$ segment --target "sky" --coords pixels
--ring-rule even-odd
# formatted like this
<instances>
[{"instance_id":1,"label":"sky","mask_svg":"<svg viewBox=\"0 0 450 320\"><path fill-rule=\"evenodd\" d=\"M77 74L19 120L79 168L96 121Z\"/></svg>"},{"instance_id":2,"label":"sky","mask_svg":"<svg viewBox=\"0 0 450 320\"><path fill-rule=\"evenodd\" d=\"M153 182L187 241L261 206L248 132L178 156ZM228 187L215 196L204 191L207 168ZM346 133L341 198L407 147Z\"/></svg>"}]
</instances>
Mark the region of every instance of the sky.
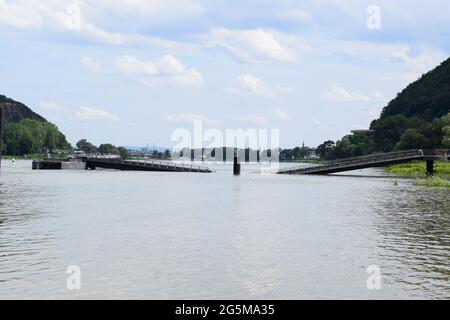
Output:
<instances>
[{"instance_id":1,"label":"sky","mask_svg":"<svg viewBox=\"0 0 450 320\"><path fill-rule=\"evenodd\" d=\"M0 93L22 102L58 126L72 144L84 137L96 144L105 143L138 146L153 145L173 147L172 134L178 128L193 130L193 121L202 121L204 127L223 131L227 129L279 129L281 147L293 147L303 144L315 146L326 140L337 140L352 130L368 128L372 120L378 117L382 108L410 83L448 58L450 49L450 2L443 0L370 0L317 0L313 1L273 0L248 1L220 0L201 1L197 0L0 0Z\"/></svg>"}]
</instances>

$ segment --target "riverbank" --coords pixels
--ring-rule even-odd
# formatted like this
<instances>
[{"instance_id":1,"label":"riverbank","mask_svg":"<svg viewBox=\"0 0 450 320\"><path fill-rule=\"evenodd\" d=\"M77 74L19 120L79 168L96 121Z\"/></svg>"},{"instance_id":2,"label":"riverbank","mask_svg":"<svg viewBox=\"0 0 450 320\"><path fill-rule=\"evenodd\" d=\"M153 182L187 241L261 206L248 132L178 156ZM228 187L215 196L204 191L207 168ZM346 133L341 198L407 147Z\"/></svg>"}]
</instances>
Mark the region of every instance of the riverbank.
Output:
<instances>
[{"instance_id":1,"label":"riverbank","mask_svg":"<svg viewBox=\"0 0 450 320\"><path fill-rule=\"evenodd\" d=\"M414 185L423 187L434 188L445 188L450 189L450 182L448 179L436 176L433 176L425 178L420 178L415 180Z\"/></svg>"},{"instance_id":2,"label":"riverbank","mask_svg":"<svg viewBox=\"0 0 450 320\"><path fill-rule=\"evenodd\" d=\"M385 169L388 173L404 175L408 175L416 178L414 185L422 187L437 188L446 188L450 189L450 162L435 162L434 167L434 176L426 177L426 162L422 161L406 163L390 166Z\"/></svg>"},{"instance_id":3,"label":"riverbank","mask_svg":"<svg viewBox=\"0 0 450 320\"><path fill-rule=\"evenodd\" d=\"M387 167L385 168L386 172L394 174L408 175L418 177L422 176L426 176L426 161L415 161L417 162L412 162L399 164ZM450 178L450 162L438 162L438 161L434 163L434 174L439 177Z\"/></svg>"}]
</instances>

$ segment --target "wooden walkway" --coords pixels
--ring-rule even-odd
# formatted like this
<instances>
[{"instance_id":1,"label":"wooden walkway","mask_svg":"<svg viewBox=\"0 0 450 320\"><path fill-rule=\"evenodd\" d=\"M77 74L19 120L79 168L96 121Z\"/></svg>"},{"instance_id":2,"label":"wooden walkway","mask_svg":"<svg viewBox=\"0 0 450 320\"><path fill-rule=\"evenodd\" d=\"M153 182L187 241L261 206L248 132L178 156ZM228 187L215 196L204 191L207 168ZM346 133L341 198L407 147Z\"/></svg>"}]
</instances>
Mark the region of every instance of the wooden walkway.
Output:
<instances>
[{"instance_id":1,"label":"wooden walkway","mask_svg":"<svg viewBox=\"0 0 450 320\"><path fill-rule=\"evenodd\" d=\"M90 169L95 170L96 168L113 169L127 171L153 171L176 172L189 172L208 173L212 172L208 167L202 166L190 165L184 164L180 164L168 161L137 160L123 160L115 159L93 158L85 158L86 165L86 169Z\"/></svg>"},{"instance_id":2,"label":"wooden walkway","mask_svg":"<svg viewBox=\"0 0 450 320\"><path fill-rule=\"evenodd\" d=\"M389 165L417 160L426 160L428 173L432 174L433 168L433 161L439 161L437 160L447 161L449 160L450 150L444 150L439 149L435 150L411 150L370 155L366 156L344 159L331 162L327 164L309 167L294 167L282 169L277 172L277 174L297 174L318 175L322 175L374 167L381 167Z\"/></svg>"}]
</instances>

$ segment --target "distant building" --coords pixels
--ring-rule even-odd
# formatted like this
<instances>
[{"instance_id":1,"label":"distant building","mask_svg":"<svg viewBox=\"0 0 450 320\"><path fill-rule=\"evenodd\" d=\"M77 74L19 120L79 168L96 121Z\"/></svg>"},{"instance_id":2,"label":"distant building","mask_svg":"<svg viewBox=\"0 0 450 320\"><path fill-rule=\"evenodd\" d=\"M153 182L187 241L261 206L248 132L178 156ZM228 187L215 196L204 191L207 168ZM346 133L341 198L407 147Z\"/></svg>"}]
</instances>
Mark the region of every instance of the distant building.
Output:
<instances>
[{"instance_id":1,"label":"distant building","mask_svg":"<svg viewBox=\"0 0 450 320\"><path fill-rule=\"evenodd\" d=\"M308 151L306 158L309 159L317 159L320 157L317 154L317 150L314 148L310 148Z\"/></svg>"}]
</instances>

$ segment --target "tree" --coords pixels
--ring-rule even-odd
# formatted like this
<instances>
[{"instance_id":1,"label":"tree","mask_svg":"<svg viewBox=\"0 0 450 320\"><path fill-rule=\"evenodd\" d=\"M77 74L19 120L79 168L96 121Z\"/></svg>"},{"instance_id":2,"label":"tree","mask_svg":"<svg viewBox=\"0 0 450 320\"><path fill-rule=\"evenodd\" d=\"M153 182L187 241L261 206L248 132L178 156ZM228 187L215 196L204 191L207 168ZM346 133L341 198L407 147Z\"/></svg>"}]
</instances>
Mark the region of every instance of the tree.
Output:
<instances>
[{"instance_id":1,"label":"tree","mask_svg":"<svg viewBox=\"0 0 450 320\"><path fill-rule=\"evenodd\" d=\"M98 150L101 154L105 155L112 154L110 155L117 154L118 154L118 148L111 144L106 143L108 144L101 144L98 149Z\"/></svg>"},{"instance_id":2,"label":"tree","mask_svg":"<svg viewBox=\"0 0 450 320\"><path fill-rule=\"evenodd\" d=\"M331 159L333 151L334 151L335 145L334 141L330 140L328 140L318 146L316 152L319 157L323 159Z\"/></svg>"},{"instance_id":3,"label":"tree","mask_svg":"<svg viewBox=\"0 0 450 320\"><path fill-rule=\"evenodd\" d=\"M76 144L77 148L83 151L84 153L89 154L95 153L99 150L98 149L96 146L89 142L85 139L80 139Z\"/></svg>"},{"instance_id":4,"label":"tree","mask_svg":"<svg viewBox=\"0 0 450 320\"><path fill-rule=\"evenodd\" d=\"M46 135L44 141L44 149L49 152L51 152L56 148L57 142L56 144L56 139L55 132L52 130L47 130Z\"/></svg>"},{"instance_id":5,"label":"tree","mask_svg":"<svg viewBox=\"0 0 450 320\"><path fill-rule=\"evenodd\" d=\"M71 149L70 145L63 134L59 131L57 127L50 123L38 120L25 119L17 123L8 123L5 127L3 139L6 147L6 153L12 155L23 155L35 153L51 152L56 149L67 150Z\"/></svg>"},{"instance_id":6,"label":"tree","mask_svg":"<svg viewBox=\"0 0 450 320\"><path fill-rule=\"evenodd\" d=\"M441 146L446 149L450 149L450 125L449 125L442 128L443 136Z\"/></svg>"},{"instance_id":7,"label":"tree","mask_svg":"<svg viewBox=\"0 0 450 320\"><path fill-rule=\"evenodd\" d=\"M129 157L129 153L127 149L124 147L120 146L119 148L118 146L118 152L122 159L124 159L124 160L128 158Z\"/></svg>"},{"instance_id":8,"label":"tree","mask_svg":"<svg viewBox=\"0 0 450 320\"><path fill-rule=\"evenodd\" d=\"M395 148L395 149L399 150L418 149L423 148L423 147L426 143L426 137L415 129L407 129L403 135L402 135L400 140L397 144Z\"/></svg>"}]
</instances>

